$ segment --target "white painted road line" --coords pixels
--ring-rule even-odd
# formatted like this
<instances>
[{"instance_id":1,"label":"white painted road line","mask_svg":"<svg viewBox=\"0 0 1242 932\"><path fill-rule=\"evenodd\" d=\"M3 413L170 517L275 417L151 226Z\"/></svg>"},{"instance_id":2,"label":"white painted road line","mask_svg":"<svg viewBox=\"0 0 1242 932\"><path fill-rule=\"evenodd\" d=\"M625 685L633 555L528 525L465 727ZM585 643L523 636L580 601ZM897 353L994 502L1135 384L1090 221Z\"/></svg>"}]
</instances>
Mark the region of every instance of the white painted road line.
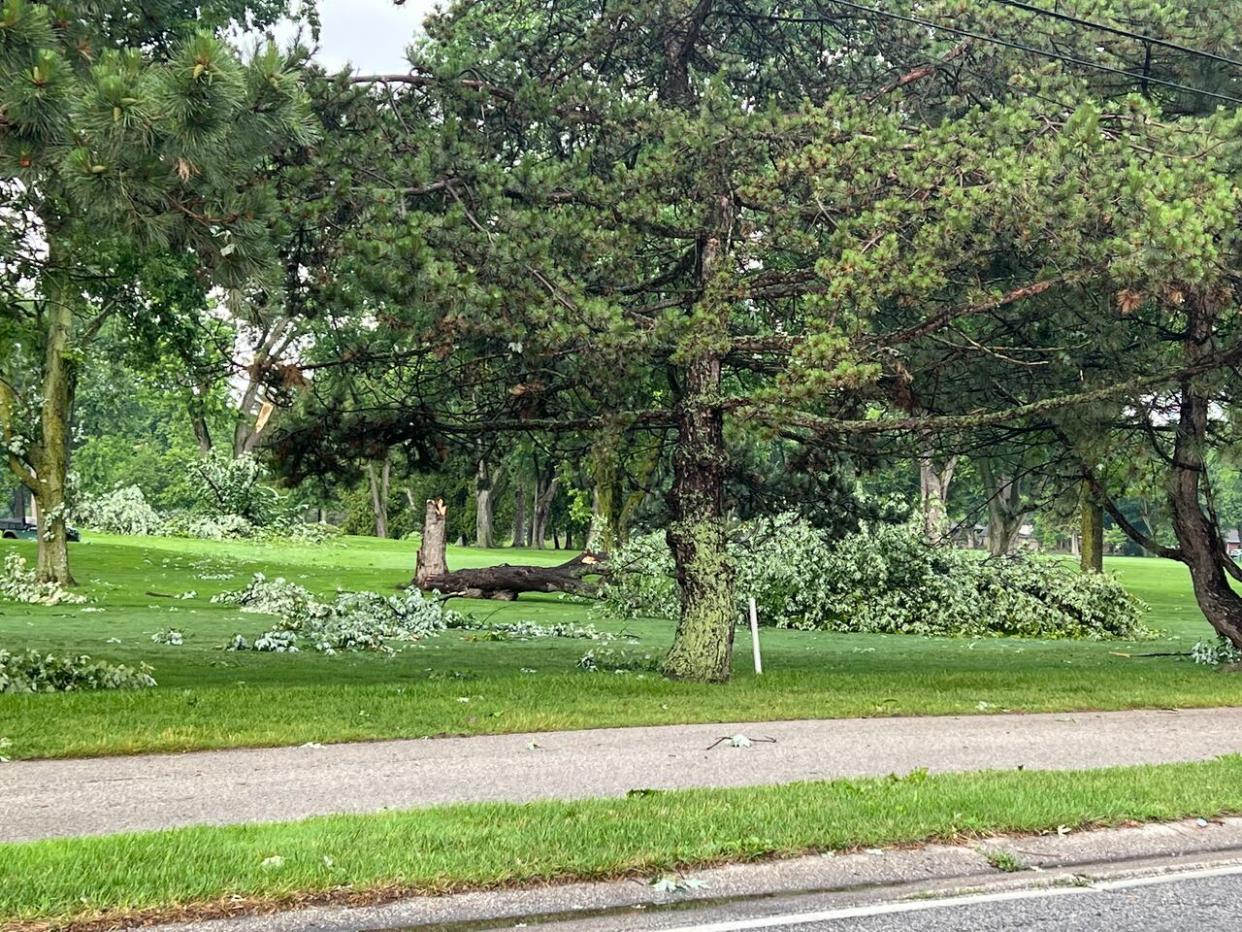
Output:
<instances>
[{"instance_id":1,"label":"white painted road line","mask_svg":"<svg viewBox=\"0 0 1242 932\"><path fill-rule=\"evenodd\" d=\"M661 932L742 932L785 927L812 923L916 912L960 906L1090 894L1203 878L1242 874L1242 864L1235 863L1228 866L1181 871L1067 887L1051 887L1000 892L991 894L965 895L941 898L879 904L822 911L780 915L744 920L732 920L666 929Z\"/></svg>"}]
</instances>

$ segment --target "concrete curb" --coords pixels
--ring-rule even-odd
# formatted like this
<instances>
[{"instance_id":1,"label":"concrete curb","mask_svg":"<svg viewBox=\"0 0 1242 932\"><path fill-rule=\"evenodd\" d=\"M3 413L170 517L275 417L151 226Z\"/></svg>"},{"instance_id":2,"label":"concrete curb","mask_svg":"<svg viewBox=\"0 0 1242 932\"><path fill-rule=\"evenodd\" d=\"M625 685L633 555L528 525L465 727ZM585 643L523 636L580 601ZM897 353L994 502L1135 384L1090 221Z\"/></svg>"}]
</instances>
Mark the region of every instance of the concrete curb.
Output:
<instances>
[{"instance_id":1,"label":"concrete curb","mask_svg":"<svg viewBox=\"0 0 1242 932\"><path fill-rule=\"evenodd\" d=\"M631 881L561 885L515 890L414 898L377 906L356 908L318 907L276 914L153 927L155 932L317 932L433 928L445 932L529 925L568 930L659 929L683 925L692 913L696 922L743 913L752 917L797 910L839 908L927 897L1026 889L1187 871L1205 866L1242 865L1242 818L1208 822L1190 821L1038 837L998 837L973 845L874 850L714 868L679 875L680 888L661 893L649 882ZM1004 850L1027 860L1028 867L1010 874L993 868L983 851Z\"/></svg>"}]
</instances>

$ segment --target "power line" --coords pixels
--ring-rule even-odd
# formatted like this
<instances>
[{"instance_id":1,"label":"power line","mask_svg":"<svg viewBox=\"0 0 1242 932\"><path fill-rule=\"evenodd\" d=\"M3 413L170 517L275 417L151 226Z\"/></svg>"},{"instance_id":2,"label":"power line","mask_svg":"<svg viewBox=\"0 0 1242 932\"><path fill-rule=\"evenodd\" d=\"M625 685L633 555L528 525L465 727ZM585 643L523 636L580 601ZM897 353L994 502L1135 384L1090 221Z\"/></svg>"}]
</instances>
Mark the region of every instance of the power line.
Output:
<instances>
[{"instance_id":1,"label":"power line","mask_svg":"<svg viewBox=\"0 0 1242 932\"><path fill-rule=\"evenodd\" d=\"M1055 10L1048 9L1018 0L991 0L994 2L1043 16L1136 40L1148 45L1152 45L1201 57L1242 69L1242 60L1235 59L1205 50L1199 49L1140 33L1127 30L1107 24L1084 19Z\"/></svg>"},{"instance_id":2,"label":"power line","mask_svg":"<svg viewBox=\"0 0 1242 932\"><path fill-rule=\"evenodd\" d=\"M1079 58L1013 41L941 24L916 17L883 10L844 0L828 0L833 4L867 14L904 22L966 38L1026 52L1082 67L1119 75L1134 81L1144 81L1193 94L1197 94L1242 106L1242 98L1199 88L1164 79L1136 74L1131 71ZM809 24L835 22L825 17L797 17L777 15L758 16L741 14L726 14L752 19L766 19L770 21Z\"/></svg>"}]
</instances>

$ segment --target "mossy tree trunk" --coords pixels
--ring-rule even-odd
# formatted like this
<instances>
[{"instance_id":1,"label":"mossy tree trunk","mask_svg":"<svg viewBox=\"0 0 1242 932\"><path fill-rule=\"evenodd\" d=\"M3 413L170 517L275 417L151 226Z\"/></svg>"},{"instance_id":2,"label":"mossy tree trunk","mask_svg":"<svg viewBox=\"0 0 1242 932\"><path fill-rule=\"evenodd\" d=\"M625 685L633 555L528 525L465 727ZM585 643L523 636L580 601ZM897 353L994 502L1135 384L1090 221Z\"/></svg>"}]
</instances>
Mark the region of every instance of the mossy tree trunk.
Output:
<instances>
[{"instance_id":1,"label":"mossy tree trunk","mask_svg":"<svg viewBox=\"0 0 1242 932\"><path fill-rule=\"evenodd\" d=\"M1080 563L1083 573L1103 573L1104 527L1103 508L1093 493L1089 483L1084 483L1082 487L1080 508L1081 514L1081 532Z\"/></svg>"},{"instance_id":2,"label":"mossy tree trunk","mask_svg":"<svg viewBox=\"0 0 1242 932\"><path fill-rule=\"evenodd\" d=\"M45 307L45 339L40 422L40 441L34 453L37 481L33 490L38 507L38 544L37 571L39 580L67 586L75 584L69 565L67 526L67 481L69 461L70 419L76 380L76 364L73 358L74 307L76 299L72 280L62 273L49 275Z\"/></svg>"},{"instance_id":3,"label":"mossy tree trunk","mask_svg":"<svg viewBox=\"0 0 1242 932\"><path fill-rule=\"evenodd\" d=\"M713 355L704 355L687 366L685 395L677 409L678 438L673 457L674 476L669 498L671 520L665 535L672 552L681 599L681 610L673 644L662 667L669 677L721 683L730 677L734 627L734 571L727 553L723 497L725 462L722 412L719 406L720 360Z\"/></svg>"}]
</instances>

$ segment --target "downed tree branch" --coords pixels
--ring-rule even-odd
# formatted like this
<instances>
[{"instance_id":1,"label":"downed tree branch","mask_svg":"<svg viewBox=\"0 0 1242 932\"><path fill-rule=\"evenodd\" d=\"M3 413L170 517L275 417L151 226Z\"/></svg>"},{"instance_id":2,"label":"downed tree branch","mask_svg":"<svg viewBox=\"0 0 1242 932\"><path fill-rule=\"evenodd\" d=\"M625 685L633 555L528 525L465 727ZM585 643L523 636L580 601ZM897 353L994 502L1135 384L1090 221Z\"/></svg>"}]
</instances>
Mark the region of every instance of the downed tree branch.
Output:
<instances>
[{"instance_id":1,"label":"downed tree branch","mask_svg":"<svg viewBox=\"0 0 1242 932\"><path fill-rule=\"evenodd\" d=\"M583 553L560 565L548 567L543 566L506 564L490 567L452 571L437 576L425 576L420 584L421 588L437 591L447 597L482 598L511 601L523 592L565 592L578 595L595 595L599 586L585 577L605 575L607 571L603 559L599 555Z\"/></svg>"},{"instance_id":2,"label":"downed tree branch","mask_svg":"<svg viewBox=\"0 0 1242 932\"><path fill-rule=\"evenodd\" d=\"M606 555L585 552L558 566L545 566L502 564L498 566L450 571L447 566L446 549L446 523L447 507L441 498L427 501L423 531L412 585L426 591L438 591L444 598L461 597L513 601L523 592L563 592L591 597L597 593L598 585L586 577L607 575Z\"/></svg>"}]
</instances>

